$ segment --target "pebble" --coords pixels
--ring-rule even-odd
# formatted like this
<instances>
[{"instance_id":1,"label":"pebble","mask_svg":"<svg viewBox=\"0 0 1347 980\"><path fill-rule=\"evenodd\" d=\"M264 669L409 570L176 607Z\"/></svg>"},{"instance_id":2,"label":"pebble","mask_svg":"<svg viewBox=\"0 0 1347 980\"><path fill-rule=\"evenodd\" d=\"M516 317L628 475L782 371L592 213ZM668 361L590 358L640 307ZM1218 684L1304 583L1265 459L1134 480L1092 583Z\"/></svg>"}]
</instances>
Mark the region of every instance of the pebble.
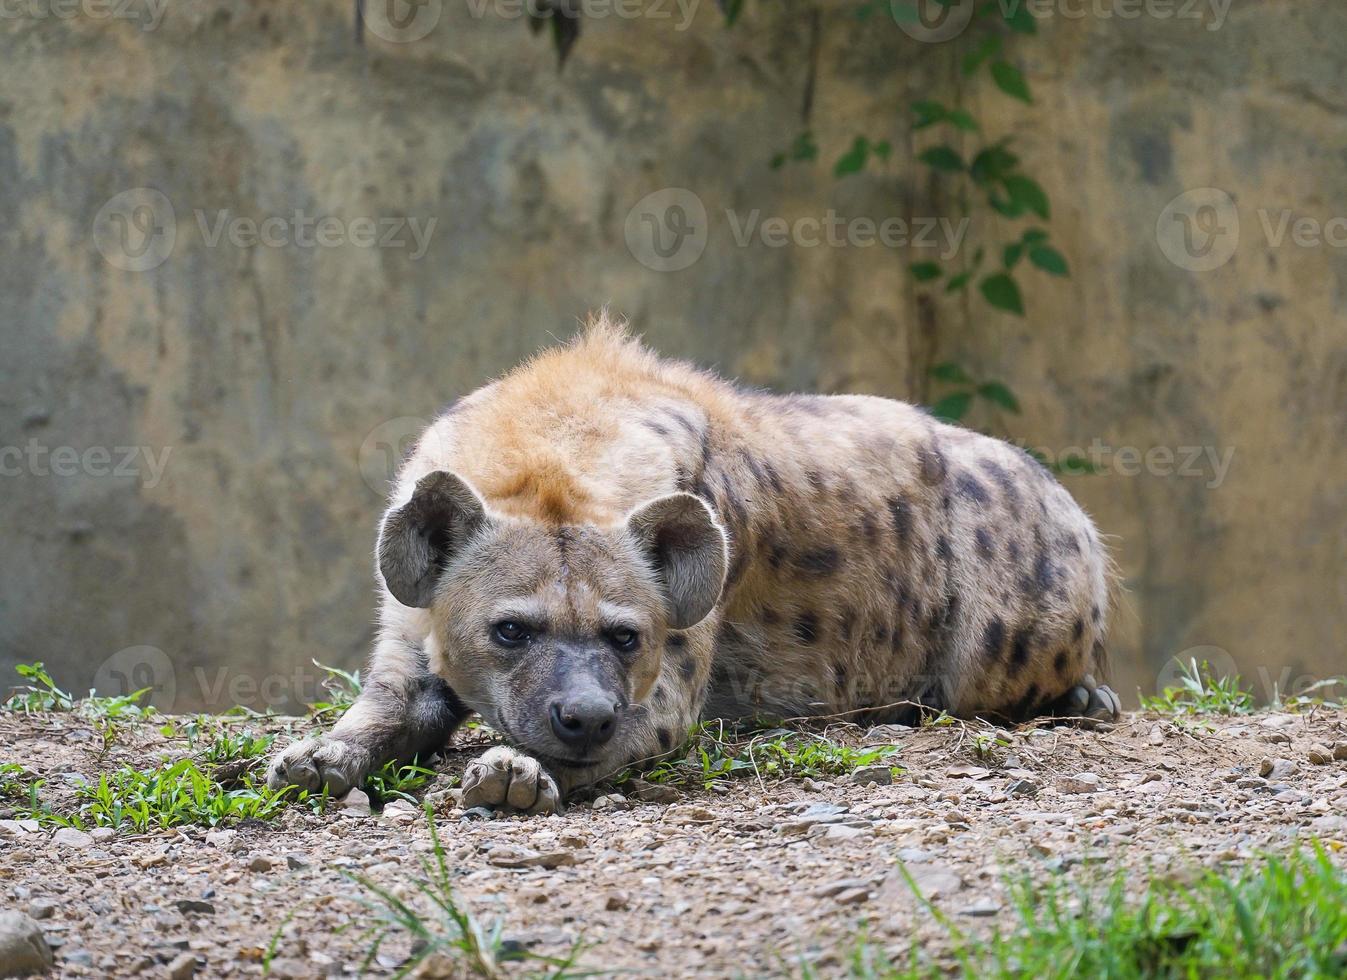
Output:
<instances>
[{"instance_id":1,"label":"pebble","mask_svg":"<svg viewBox=\"0 0 1347 980\"><path fill-rule=\"evenodd\" d=\"M863 889L868 892L871 886L869 880L857 878L849 878L835 881L824 885L812 892L817 897L826 898L835 896L858 889Z\"/></svg>"},{"instance_id":2,"label":"pebble","mask_svg":"<svg viewBox=\"0 0 1347 980\"><path fill-rule=\"evenodd\" d=\"M1333 748L1333 757L1335 761L1347 761L1347 742L1336 742Z\"/></svg>"},{"instance_id":3,"label":"pebble","mask_svg":"<svg viewBox=\"0 0 1347 980\"><path fill-rule=\"evenodd\" d=\"M464 810L460 822L487 821L494 820L497 814L490 808L482 806L476 806Z\"/></svg>"},{"instance_id":4,"label":"pebble","mask_svg":"<svg viewBox=\"0 0 1347 980\"><path fill-rule=\"evenodd\" d=\"M608 892L605 898L605 909L608 911L615 911L625 909L629 907L629 896L625 891L619 890L613 890Z\"/></svg>"},{"instance_id":5,"label":"pebble","mask_svg":"<svg viewBox=\"0 0 1347 980\"><path fill-rule=\"evenodd\" d=\"M853 771L850 778L852 783L863 786L873 783L880 785L891 785L893 781L891 767L884 765L870 765L860 767Z\"/></svg>"},{"instance_id":6,"label":"pebble","mask_svg":"<svg viewBox=\"0 0 1347 980\"><path fill-rule=\"evenodd\" d=\"M1274 759L1264 758L1260 761L1259 773L1262 777L1275 780L1284 779L1297 772L1298 766L1294 761L1282 758Z\"/></svg>"},{"instance_id":7,"label":"pebble","mask_svg":"<svg viewBox=\"0 0 1347 980\"><path fill-rule=\"evenodd\" d=\"M234 851L237 846L237 831L225 829L210 831L205 836L206 845L225 851Z\"/></svg>"},{"instance_id":8,"label":"pebble","mask_svg":"<svg viewBox=\"0 0 1347 980\"><path fill-rule=\"evenodd\" d=\"M972 917L991 917L997 915L1001 909L1000 904L990 899L983 899L960 909L960 915Z\"/></svg>"},{"instance_id":9,"label":"pebble","mask_svg":"<svg viewBox=\"0 0 1347 980\"><path fill-rule=\"evenodd\" d=\"M58 902L48 899L35 899L29 906L29 912L32 917L37 920L44 920L52 917L59 906Z\"/></svg>"},{"instance_id":10,"label":"pebble","mask_svg":"<svg viewBox=\"0 0 1347 980\"><path fill-rule=\"evenodd\" d=\"M40 829L40 824L35 820L24 820L6 819L0 821L0 837L8 837L17 838L25 836L30 833L37 833Z\"/></svg>"},{"instance_id":11,"label":"pebble","mask_svg":"<svg viewBox=\"0 0 1347 980\"><path fill-rule=\"evenodd\" d=\"M1039 790L1039 786L1033 779L1021 778L1015 780L1008 785L1006 792L1012 795L1023 796L1033 796L1037 794Z\"/></svg>"},{"instance_id":12,"label":"pebble","mask_svg":"<svg viewBox=\"0 0 1347 980\"><path fill-rule=\"evenodd\" d=\"M36 921L27 915L17 911L0 912L0 976L23 976L34 973L49 973L54 963L52 951Z\"/></svg>"},{"instance_id":13,"label":"pebble","mask_svg":"<svg viewBox=\"0 0 1347 980\"><path fill-rule=\"evenodd\" d=\"M310 863L306 856L298 854L287 854L285 859L287 866L290 870L301 870L309 867Z\"/></svg>"},{"instance_id":14,"label":"pebble","mask_svg":"<svg viewBox=\"0 0 1347 980\"><path fill-rule=\"evenodd\" d=\"M266 872L271 870L275 863L274 859L266 855L259 854L253 856L248 865L249 870L255 872Z\"/></svg>"},{"instance_id":15,"label":"pebble","mask_svg":"<svg viewBox=\"0 0 1347 980\"><path fill-rule=\"evenodd\" d=\"M353 788L341 799L340 803L342 812L348 815L361 817L371 815L372 812L368 795L359 789Z\"/></svg>"},{"instance_id":16,"label":"pebble","mask_svg":"<svg viewBox=\"0 0 1347 980\"><path fill-rule=\"evenodd\" d=\"M168 964L167 971L169 980L188 980L196 974L197 962L195 955L189 952L184 952L176 957Z\"/></svg>"},{"instance_id":17,"label":"pebble","mask_svg":"<svg viewBox=\"0 0 1347 980\"><path fill-rule=\"evenodd\" d=\"M77 849L84 849L90 847L94 841L91 835L73 828L59 828L52 836L52 842L55 846Z\"/></svg>"},{"instance_id":18,"label":"pebble","mask_svg":"<svg viewBox=\"0 0 1347 980\"><path fill-rule=\"evenodd\" d=\"M511 845L497 845L489 850L486 855L487 862L498 867L511 868L544 867L549 869L577 864L575 852L569 850L542 852Z\"/></svg>"},{"instance_id":19,"label":"pebble","mask_svg":"<svg viewBox=\"0 0 1347 980\"><path fill-rule=\"evenodd\" d=\"M1100 779L1097 774L1088 772L1059 777L1056 782L1057 789L1063 794L1087 794L1096 792L1100 787Z\"/></svg>"},{"instance_id":20,"label":"pebble","mask_svg":"<svg viewBox=\"0 0 1347 980\"><path fill-rule=\"evenodd\" d=\"M1316 743L1309 748L1308 753L1308 758L1311 763L1317 765L1326 765L1334 761L1334 754L1332 750L1321 744Z\"/></svg>"}]
</instances>

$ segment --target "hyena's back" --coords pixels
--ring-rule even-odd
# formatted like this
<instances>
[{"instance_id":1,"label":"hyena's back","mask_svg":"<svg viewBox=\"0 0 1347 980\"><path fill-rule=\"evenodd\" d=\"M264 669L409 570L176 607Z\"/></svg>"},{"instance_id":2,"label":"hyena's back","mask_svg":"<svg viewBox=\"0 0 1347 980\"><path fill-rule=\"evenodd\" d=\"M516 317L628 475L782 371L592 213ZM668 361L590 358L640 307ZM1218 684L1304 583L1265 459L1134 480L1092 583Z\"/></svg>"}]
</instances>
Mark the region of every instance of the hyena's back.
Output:
<instances>
[{"instance_id":1,"label":"hyena's back","mask_svg":"<svg viewBox=\"0 0 1347 980\"><path fill-rule=\"evenodd\" d=\"M869 397L785 397L743 395L746 423L735 437L714 445L695 490L712 500L732 531L731 581L718 645L710 714L831 713L915 701L961 714L984 712L1022 718L1060 697L1100 668L1107 599L1107 557L1092 523L1063 487L1031 456L1003 442L939 422L901 402Z\"/></svg>"}]
</instances>

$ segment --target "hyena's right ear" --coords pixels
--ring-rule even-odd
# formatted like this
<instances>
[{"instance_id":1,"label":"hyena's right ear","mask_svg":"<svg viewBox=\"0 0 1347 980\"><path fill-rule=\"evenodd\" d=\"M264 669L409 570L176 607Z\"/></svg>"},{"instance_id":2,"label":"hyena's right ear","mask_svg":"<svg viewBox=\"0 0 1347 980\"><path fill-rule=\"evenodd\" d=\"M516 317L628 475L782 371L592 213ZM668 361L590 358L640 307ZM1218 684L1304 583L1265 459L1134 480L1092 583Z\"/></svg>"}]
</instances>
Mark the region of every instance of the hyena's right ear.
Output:
<instances>
[{"instance_id":1,"label":"hyena's right ear","mask_svg":"<svg viewBox=\"0 0 1347 980\"><path fill-rule=\"evenodd\" d=\"M708 505L696 495L679 492L655 499L637 508L628 515L626 527L658 574L664 589L670 627L686 630L704 619L719 601L724 585L728 563L728 543L725 533Z\"/></svg>"},{"instance_id":2,"label":"hyena's right ear","mask_svg":"<svg viewBox=\"0 0 1347 980\"><path fill-rule=\"evenodd\" d=\"M388 511L381 526L378 543L378 562L380 571L391 594L405 606L424 608L430 607L439 575L446 563L487 520L483 501L466 481L451 472L437 471L420 478L411 499L401 507Z\"/></svg>"}]
</instances>

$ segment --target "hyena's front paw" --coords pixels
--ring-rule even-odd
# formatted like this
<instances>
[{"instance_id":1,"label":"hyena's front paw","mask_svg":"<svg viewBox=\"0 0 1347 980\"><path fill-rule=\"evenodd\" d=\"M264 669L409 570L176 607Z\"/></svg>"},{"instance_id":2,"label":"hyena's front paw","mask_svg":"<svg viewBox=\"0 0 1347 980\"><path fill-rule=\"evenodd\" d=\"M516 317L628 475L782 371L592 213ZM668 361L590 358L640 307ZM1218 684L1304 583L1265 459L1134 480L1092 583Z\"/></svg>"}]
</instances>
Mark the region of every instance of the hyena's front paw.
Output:
<instances>
[{"instance_id":1,"label":"hyena's front paw","mask_svg":"<svg viewBox=\"0 0 1347 980\"><path fill-rule=\"evenodd\" d=\"M556 783L537 760L505 746L498 746L489 750L467 766L463 776L462 805L466 808L476 807L507 808L530 814L554 813L560 810L561 795Z\"/></svg>"},{"instance_id":2,"label":"hyena's front paw","mask_svg":"<svg viewBox=\"0 0 1347 980\"><path fill-rule=\"evenodd\" d=\"M276 756L268 769L267 784L273 791L294 784L304 790L315 793L325 786L331 796L340 796L364 780L368 767L368 753L347 742L323 736L294 743Z\"/></svg>"}]
</instances>

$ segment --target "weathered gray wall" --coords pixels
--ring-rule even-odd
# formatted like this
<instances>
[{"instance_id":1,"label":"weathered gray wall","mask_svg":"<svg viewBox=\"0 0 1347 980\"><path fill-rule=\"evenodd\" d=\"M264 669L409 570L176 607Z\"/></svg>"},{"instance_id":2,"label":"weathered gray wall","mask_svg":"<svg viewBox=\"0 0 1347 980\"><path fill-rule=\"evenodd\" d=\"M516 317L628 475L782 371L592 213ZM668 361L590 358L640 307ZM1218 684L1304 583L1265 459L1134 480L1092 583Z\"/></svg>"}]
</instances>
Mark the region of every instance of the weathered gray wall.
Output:
<instances>
[{"instance_id":1,"label":"weathered gray wall","mask_svg":"<svg viewBox=\"0 0 1347 980\"><path fill-rule=\"evenodd\" d=\"M449 3L423 41L354 45L346 0L281 4L204 0L170 6L157 26L93 17L0 17L0 447L12 447L0 485L0 666L42 658L72 687L114 684L130 666L166 685L160 704L284 703L313 696L311 658L354 666L371 639L373 530L391 447L441 405L570 328L588 308L609 302L661 349L771 387L932 398L925 368L948 357L1010 384L1025 404L1022 416L974 421L1054 452L1100 440L1111 447L1235 450L1225 480L1154 472L1070 477L1069 484L1111 535L1131 594L1113 645L1123 689L1150 688L1164 659L1200 644L1220 647L1261 680L1347 673L1347 453L1347 245L1269 243L1258 209L1321 220L1347 215L1347 9L1340 2L1240 2L1223 17L1056 18L1013 46L1038 98L1027 108L976 81L966 98L994 135L1009 134L1055 199L1052 233L1073 265L1071 280L1027 277L1028 320L993 313L980 302L922 302L903 270L920 249L736 245L727 211L768 216L927 217L951 213L914 157L931 139L908 134L904 107L916 95L953 92L959 44L917 44L888 23L823 5L813 126L826 162L771 171L764 163L797 132L809 38L805 3L757 4L731 32L707 1L684 32L669 18L591 20L564 71L521 23ZM293 214L436 219L428 249L208 244L219 210L256 219ZM709 212L706 252L684 271L657 272L634 260L625 236L630 209L666 186L690 189ZM1157 246L1157 222L1171 199L1202 186L1232 195L1242 231L1232 259L1207 273L1180 268ZM125 190L158 190L174 210L172 254L149 271L127 271L105 259ZM127 446L170 455L158 480L141 454L131 475L110 475L97 453L56 475L41 450ZM862 175L835 181L827 164L860 132L894 139L894 159ZM969 241L999 242L1008 229L982 218Z\"/></svg>"}]
</instances>

